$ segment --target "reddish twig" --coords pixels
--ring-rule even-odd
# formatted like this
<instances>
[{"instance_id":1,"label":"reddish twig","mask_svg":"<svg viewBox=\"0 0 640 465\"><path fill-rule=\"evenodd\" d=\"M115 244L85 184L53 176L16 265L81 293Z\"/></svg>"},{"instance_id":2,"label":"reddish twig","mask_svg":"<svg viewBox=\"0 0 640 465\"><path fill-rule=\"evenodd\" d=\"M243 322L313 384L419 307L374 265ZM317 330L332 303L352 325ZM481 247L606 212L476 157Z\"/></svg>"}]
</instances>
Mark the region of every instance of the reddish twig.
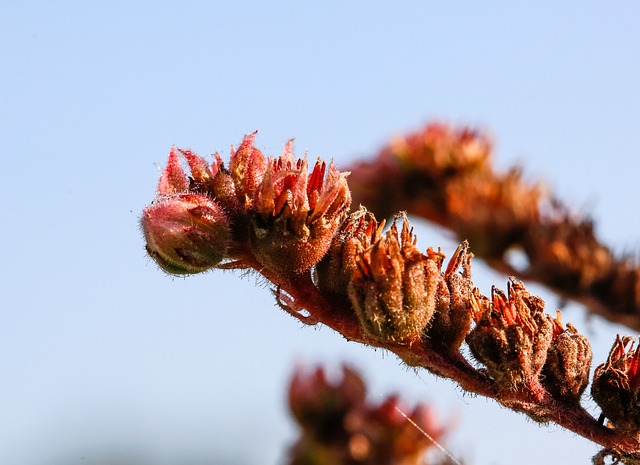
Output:
<instances>
[{"instance_id":1,"label":"reddish twig","mask_svg":"<svg viewBox=\"0 0 640 465\"><path fill-rule=\"evenodd\" d=\"M500 404L540 422L553 422L605 447L604 454L622 457L630 464L640 456L640 349L634 349L631 338L617 338L607 361L596 368L591 393L611 424L596 421L579 403L587 386L592 355L589 342L576 328L545 312L543 300L530 294L521 281L512 277L505 292L494 287L487 297L472 285L470 245L463 241L445 266L445 254L431 248L421 253L406 215L398 215L388 229L363 207L349 214L351 196L345 174L318 160L309 174L306 159L295 160L290 142L280 157L266 159L253 144L255 133L246 137L236 151L232 150L228 169L217 155L212 166L190 151L180 151L190 167L190 177L181 169L177 150L173 149L158 186L158 198L143 212L142 223L149 253L164 271L174 274L198 273L213 268L254 269L272 283L279 306L306 324L325 324L352 341L392 351L410 366L421 367L457 383L463 390L494 399ZM611 256L593 243L590 227L573 227L566 215L557 221L540 221L538 190L523 186L514 172L499 179L486 167L487 146L473 133L452 134L438 126L412 143L429 147L430 159L385 155L378 161L386 170L386 178L402 181L397 198L390 197L390 204L427 188L439 200L433 204L416 195L412 205L414 211L431 212L444 224L455 219L479 251L496 262L503 262L505 250L523 240L543 258L531 263L531 274L557 263L555 283L577 295L603 283L595 265ZM377 177L375 165L357 165L352 175L361 189ZM430 187L415 182L424 178L422 171L438 173ZM482 199L478 209L462 206L469 192L472 200ZM549 238L550 244L530 237L532 227L540 227L539 236ZM459 350L465 342L476 362L472 364ZM583 249L592 244L595 259Z\"/></svg>"}]
</instances>

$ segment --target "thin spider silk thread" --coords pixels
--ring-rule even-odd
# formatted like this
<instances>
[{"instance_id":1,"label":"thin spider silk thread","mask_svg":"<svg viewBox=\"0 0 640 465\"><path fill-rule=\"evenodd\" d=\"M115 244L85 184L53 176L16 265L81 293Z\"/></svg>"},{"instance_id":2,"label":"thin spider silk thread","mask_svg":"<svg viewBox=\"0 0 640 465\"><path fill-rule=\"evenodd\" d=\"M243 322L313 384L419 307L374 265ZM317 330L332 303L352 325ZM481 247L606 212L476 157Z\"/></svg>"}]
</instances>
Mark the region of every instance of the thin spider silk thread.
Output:
<instances>
[{"instance_id":1,"label":"thin spider silk thread","mask_svg":"<svg viewBox=\"0 0 640 465\"><path fill-rule=\"evenodd\" d=\"M395 410L400 413L403 417L428 439L442 452L447 456L457 465L462 465L462 463L455 458L449 451L424 430L415 422L398 407L394 406Z\"/></svg>"}]
</instances>

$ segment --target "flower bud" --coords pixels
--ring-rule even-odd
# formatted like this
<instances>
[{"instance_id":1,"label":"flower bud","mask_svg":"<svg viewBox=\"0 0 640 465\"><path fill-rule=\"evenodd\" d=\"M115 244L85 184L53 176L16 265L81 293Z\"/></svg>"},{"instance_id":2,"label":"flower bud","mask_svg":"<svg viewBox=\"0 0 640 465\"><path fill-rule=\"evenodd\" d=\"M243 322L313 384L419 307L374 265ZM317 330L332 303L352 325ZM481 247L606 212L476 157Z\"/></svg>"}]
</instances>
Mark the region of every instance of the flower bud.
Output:
<instances>
[{"instance_id":1,"label":"flower bud","mask_svg":"<svg viewBox=\"0 0 640 465\"><path fill-rule=\"evenodd\" d=\"M640 428L640 350L634 348L635 340L631 337L622 337L618 335L606 362L595 369L592 387L592 397L601 408L603 413L616 428L636 434Z\"/></svg>"},{"instance_id":2,"label":"flower bud","mask_svg":"<svg viewBox=\"0 0 640 465\"><path fill-rule=\"evenodd\" d=\"M261 184L266 170L266 162L264 156L261 151L254 146L254 141L257 131L244 137L244 138L237 150L231 149L229 169L235 185L235 189L237 197L241 204L246 208L251 206L255 192Z\"/></svg>"},{"instance_id":3,"label":"flower bud","mask_svg":"<svg viewBox=\"0 0 640 465\"><path fill-rule=\"evenodd\" d=\"M218 265L225 256L230 240L229 222L221 208L207 196L199 194L181 193L160 197L143 210L141 223L146 242L146 250L163 270L171 274L189 274L202 272Z\"/></svg>"},{"instance_id":4,"label":"flower bud","mask_svg":"<svg viewBox=\"0 0 640 465\"><path fill-rule=\"evenodd\" d=\"M396 219L385 236L380 238L366 251L358 257L358 268L354 273L348 288L348 294L355 311L365 332L371 337L383 342L402 342L420 336L433 314L435 306L435 295L439 271L436 263L419 252L415 245L415 240L405 215L402 230L399 238Z\"/></svg>"},{"instance_id":5,"label":"flower bud","mask_svg":"<svg viewBox=\"0 0 640 465\"><path fill-rule=\"evenodd\" d=\"M331 244L332 238L343 220L350 206L351 197L346 181L347 173L340 173L331 163L328 168L322 160L317 161L310 175L308 175L306 158L294 161L291 140L287 145L282 156L277 159L270 159L261 184L255 191L251 209L252 221L250 232L252 251L260 263L274 271L282 273L299 273L309 270L325 255Z\"/></svg>"},{"instance_id":6,"label":"flower bud","mask_svg":"<svg viewBox=\"0 0 640 465\"><path fill-rule=\"evenodd\" d=\"M349 283L357 268L357 257L361 256L370 246L380 238L385 222L379 224L371 213L361 206L358 210L349 215L333 238L329 251L315 267L315 281L318 288L324 293L336 294L346 296Z\"/></svg>"},{"instance_id":7,"label":"flower bud","mask_svg":"<svg viewBox=\"0 0 640 465\"><path fill-rule=\"evenodd\" d=\"M544 313L544 302L539 298L529 294L522 283L511 277L507 296L496 288L492 288L492 299L478 299L475 293L470 296L476 325L466 339L473 356L487 367L489 373L494 379L501 390L515 390L527 385L537 392L538 379L547 357L547 351L551 343L553 332L553 325L551 317Z\"/></svg>"},{"instance_id":8,"label":"flower bud","mask_svg":"<svg viewBox=\"0 0 640 465\"><path fill-rule=\"evenodd\" d=\"M167 164L162 173L159 181L157 190L159 195L169 195L184 192L193 192L208 193L211 188L211 184L213 179L217 173L221 164L221 160L218 155L210 166L207 161L190 150L177 149L176 147L172 147ZM181 154L186 160L191 172L191 176L186 175L180 163L180 158L178 154Z\"/></svg>"},{"instance_id":9,"label":"flower bud","mask_svg":"<svg viewBox=\"0 0 640 465\"><path fill-rule=\"evenodd\" d=\"M545 387L554 397L570 401L578 402L589 381L589 374L592 357L591 347L586 337L578 333L577 329L570 323L567 323L566 330L561 321L561 314L558 309L557 318L553 320L553 335L551 344L543 370L542 382Z\"/></svg>"},{"instance_id":10,"label":"flower bud","mask_svg":"<svg viewBox=\"0 0 640 465\"><path fill-rule=\"evenodd\" d=\"M188 188L188 180L186 175L180 164L180 161L176 147L172 147L168 159L167 165L162 172L157 189L159 195L169 195L181 192L186 192Z\"/></svg>"},{"instance_id":11,"label":"flower bud","mask_svg":"<svg viewBox=\"0 0 640 465\"><path fill-rule=\"evenodd\" d=\"M444 274L438 272L438 285L436 294L435 311L430 324L422 337L427 344L435 348L448 351L457 351L471 329L472 315L470 308L470 300L473 288L471 277L471 259L473 255L468 251L469 245L465 240L457 249L451 259ZM429 248L427 254L441 267L444 257L442 253ZM456 271L462 265L462 274Z\"/></svg>"}]
</instances>

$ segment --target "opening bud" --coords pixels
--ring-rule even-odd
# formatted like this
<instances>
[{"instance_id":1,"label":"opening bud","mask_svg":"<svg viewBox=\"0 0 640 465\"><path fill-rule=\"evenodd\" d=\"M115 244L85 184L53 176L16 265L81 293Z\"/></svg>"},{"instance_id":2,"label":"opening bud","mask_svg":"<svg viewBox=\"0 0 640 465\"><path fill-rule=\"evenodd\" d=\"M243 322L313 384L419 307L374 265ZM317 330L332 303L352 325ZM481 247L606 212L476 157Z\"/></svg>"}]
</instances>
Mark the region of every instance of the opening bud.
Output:
<instances>
[{"instance_id":1,"label":"opening bud","mask_svg":"<svg viewBox=\"0 0 640 465\"><path fill-rule=\"evenodd\" d=\"M264 156L260 150L254 146L254 142L257 132L257 131L245 136L237 150L231 147L229 170L235 186L235 192L240 203L246 208L250 207L256 190L258 189L262 182L266 168L266 161Z\"/></svg>"},{"instance_id":2,"label":"opening bud","mask_svg":"<svg viewBox=\"0 0 640 465\"><path fill-rule=\"evenodd\" d=\"M553 335L553 327L552 318L544 312L544 302L540 298L530 295L520 281L510 278L507 295L493 287L491 300L478 297L475 292L470 296L476 325L466 339L473 356L487 367L489 373L495 380L500 388L506 390L515 390L526 385L534 392L539 393L539 376L547 358L547 354Z\"/></svg>"},{"instance_id":3,"label":"opening bud","mask_svg":"<svg viewBox=\"0 0 640 465\"><path fill-rule=\"evenodd\" d=\"M406 215L402 215L403 221L402 232L398 233L397 216L388 232L357 258L357 266L348 288L348 295L363 328L368 335L383 342L403 342L415 337L419 337L431 318L435 308L435 296L438 278L440 274L436 263L418 251Z\"/></svg>"},{"instance_id":4,"label":"opening bud","mask_svg":"<svg viewBox=\"0 0 640 465\"><path fill-rule=\"evenodd\" d=\"M351 198L346 181L347 173L341 173L331 164L327 167L326 163L318 159L311 173L308 174L306 157L297 161L293 159L292 140L286 146L284 153L277 159L270 158L261 186L256 189L251 209L252 221L250 232L252 251L261 264L279 273L300 273L310 269L326 254L336 230L344 219L350 206Z\"/></svg>"},{"instance_id":5,"label":"opening bud","mask_svg":"<svg viewBox=\"0 0 640 465\"><path fill-rule=\"evenodd\" d=\"M569 322L564 328L561 319L561 312L557 309L557 317L553 321L553 336L544 367L542 380L545 387L554 397L574 402L578 402L588 383L592 357L591 347L586 337L578 333L577 329Z\"/></svg>"},{"instance_id":6,"label":"opening bud","mask_svg":"<svg viewBox=\"0 0 640 465\"><path fill-rule=\"evenodd\" d=\"M328 252L316 266L315 271L315 279L317 287L323 292L346 296L351 279L357 269L357 259L375 242L380 239L385 222L378 223L373 214L367 211L362 205L358 210L350 214L342 224L333 239Z\"/></svg>"},{"instance_id":7,"label":"opening bud","mask_svg":"<svg viewBox=\"0 0 640 465\"><path fill-rule=\"evenodd\" d=\"M470 302L473 286L471 279L471 261L473 254L468 250L469 246L466 241L459 245L449 262L444 273L438 272L438 285L436 294L435 313L427 330L423 336L426 343L435 348L450 351L458 350L471 328L472 316L470 309ZM429 248L426 255L436 263L440 270L445 256L440 252ZM458 273L460 267L462 272Z\"/></svg>"},{"instance_id":8,"label":"opening bud","mask_svg":"<svg viewBox=\"0 0 640 465\"><path fill-rule=\"evenodd\" d=\"M158 197L151 205L144 209L141 220L141 224L146 241L146 250L163 270L171 274L191 274L205 271L218 265L225 256L230 240L229 221L221 208L207 196L199 194L182 193Z\"/></svg>"},{"instance_id":9,"label":"opening bud","mask_svg":"<svg viewBox=\"0 0 640 465\"><path fill-rule=\"evenodd\" d=\"M625 431L632 432L637 435L640 428L640 349L634 348L635 340L631 337L622 337L618 335L606 362L595 369L592 387L592 397L601 408L603 415L607 417L615 427Z\"/></svg>"}]
</instances>

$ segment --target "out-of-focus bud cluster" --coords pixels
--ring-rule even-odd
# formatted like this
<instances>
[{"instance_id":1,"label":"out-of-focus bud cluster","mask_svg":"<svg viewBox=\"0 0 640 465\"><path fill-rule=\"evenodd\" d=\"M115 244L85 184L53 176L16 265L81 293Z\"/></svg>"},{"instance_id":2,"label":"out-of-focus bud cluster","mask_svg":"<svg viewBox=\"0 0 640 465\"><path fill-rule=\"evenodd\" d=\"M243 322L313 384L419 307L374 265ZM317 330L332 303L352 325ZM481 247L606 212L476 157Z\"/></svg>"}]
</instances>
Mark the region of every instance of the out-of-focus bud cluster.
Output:
<instances>
[{"instance_id":1,"label":"out-of-focus bud cluster","mask_svg":"<svg viewBox=\"0 0 640 465\"><path fill-rule=\"evenodd\" d=\"M640 348L634 348L635 340L631 337L622 337L618 336L609 354L607 361L596 368L591 391L593 398L601 408L604 416L609 419L615 428L632 434L636 437L640 436Z\"/></svg>"},{"instance_id":2,"label":"out-of-focus bud cluster","mask_svg":"<svg viewBox=\"0 0 640 465\"><path fill-rule=\"evenodd\" d=\"M498 176L493 170L491 157L492 141L485 133L467 128L456 129L444 124L434 123L426 126L420 130L395 140L381 151L376 159L353 164L350 182L355 202L364 204L380 217L388 217L395 211L403 209L450 228L460 237L469 240L476 252L482 256L499 257L521 236L529 225L539 219L538 207L542 192L539 187L524 185L520 170L514 169Z\"/></svg>"},{"instance_id":3,"label":"out-of-focus bud cluster","mask_svg":"<svg viewBox=\"0 0 640 465\"><path fill-rule=\"evenodd\" d=\"M332 382L321 367L308 374L298 369L294 374L289 387L289 405L294 418L301 429L300 436L290 450L289 465L412 465L425 464L425 451L434 445L434 441L440 441L445 431L443 427L436 423L429 408L422 403L406 414L415 424L402 415L399 399L394 396L387 397L380 405L366 401L367 391L364 381L354 369L345 366L342 370L342 378ZM428 436L422 433L421 428Z\"/></svg>"},{"instance_id":4,"label":"out-of-focus bud cluster","mask_svg":"<svg viewBox=\"0 0 640 465\"><path fill-rule=\"evenodd\" d=\"M597 240L592 221L573 217L561 206L556 206L548 212L548 217L543 225L533 225L524 245L527 256L536 258L531 263L531 271L537 275L545 276L549 284L559 289L577 289L581 292L585 292L604 280L612 280L608 276L614 270L616 259L611 251ZM631 283L618 279L619 286L625 287Z\"/></svg>"},{"instance_id":5,"label":"out-of-focus bud cluster","mask_svg":"<svg viewBox=\"0 0 640 465\"><path fill-rule=\"evenodd\" d=\"M158 185L158 195L155 201L144 210L141 220L149 254L167 272L180 274L206 271L226 259L236 260L239 267L248 256L277 273L298 273L310 270L326 253L335 233L349 210L351 198L346 181L347 174L339 172L335 167L318 160L309 175L306 158L294 160L291 140L280 157L267 159L254 145L255 132L245 137L237 150L232 147L229 168L225 168L220 157L216 155L212 164L190 151L172 149ZM185 174L180 162L180 154L189 165L190 175Z\"/></svg>"}]
</instances>

